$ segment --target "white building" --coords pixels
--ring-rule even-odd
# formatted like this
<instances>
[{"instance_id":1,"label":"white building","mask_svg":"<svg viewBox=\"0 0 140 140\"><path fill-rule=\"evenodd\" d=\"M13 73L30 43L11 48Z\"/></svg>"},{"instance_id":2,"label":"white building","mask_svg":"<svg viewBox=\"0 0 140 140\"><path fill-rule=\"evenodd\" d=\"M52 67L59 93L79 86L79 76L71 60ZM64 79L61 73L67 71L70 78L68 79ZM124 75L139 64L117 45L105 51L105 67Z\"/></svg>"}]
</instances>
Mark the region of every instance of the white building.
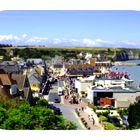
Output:
<instances>
[{"instance_id":1,"label":"white building","mask_svg":"<svg viewBox=\"0 0 140 140\"><path fill-rule=\"evenodd\" d=\"M92 58L92 54L90 53L86 53L85 58L85 59L89 60L87 59Z\"/></svg>"},{"instance_id":2,"label":"white building","mask_svg":"<svg viewBox=\"0 0 140 140\"><path fill-rule=\"evenodd\" d=\"M75 81L75 88L76 88L79 95L82 96L81 92L83 92L87 93L87 88L93 85L93 81L95 80L95 76L91 76L87 78L78 77Z\"/></svg>"},{"instance_id":3,"label":"white building","mask_svg":"<svg viewBox=\"0 0 140 140\"><path fill-rule=\"evenodd\" d=\"M100 86L106 88L110 88L114 87L112 88L119 87L124 88L125 87L125 83L127 83L123 80L116 80L112 79L114 80L110 79L104 79L106 80L102 79L100 80L94 80L96 81L92 84L96 87Z\"/></svg>"}]
</instances>

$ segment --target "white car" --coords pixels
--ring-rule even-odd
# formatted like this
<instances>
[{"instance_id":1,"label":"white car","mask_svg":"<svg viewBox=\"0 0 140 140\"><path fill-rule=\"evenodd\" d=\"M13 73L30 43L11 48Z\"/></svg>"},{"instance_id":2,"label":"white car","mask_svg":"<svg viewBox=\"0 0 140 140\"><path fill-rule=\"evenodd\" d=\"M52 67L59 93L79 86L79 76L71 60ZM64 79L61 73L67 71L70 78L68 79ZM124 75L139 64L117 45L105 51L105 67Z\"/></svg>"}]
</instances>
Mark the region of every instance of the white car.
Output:
<instances>
[{"instance_id":1,"label":"white car","mask_svg":"<svg viewBox=\"0 0 140 140\"><path fill-rule=\"evenodd\" d=\"M59 96L63 95L63 90L60 86L58 89L58 94Z\"/></svg>"}]
</instances>

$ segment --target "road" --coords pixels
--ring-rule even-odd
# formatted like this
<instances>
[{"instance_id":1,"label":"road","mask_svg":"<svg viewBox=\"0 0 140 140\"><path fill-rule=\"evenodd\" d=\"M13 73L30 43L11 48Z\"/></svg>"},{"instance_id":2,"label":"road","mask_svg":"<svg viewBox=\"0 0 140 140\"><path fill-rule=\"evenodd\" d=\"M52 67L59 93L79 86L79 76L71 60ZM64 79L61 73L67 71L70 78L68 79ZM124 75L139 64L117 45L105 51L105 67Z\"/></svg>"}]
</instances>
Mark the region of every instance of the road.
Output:
<instances>
[{"instance_id":1,"label":"road","mask_svg":"<svg viewBox=\"0 0 140 140\"><path fill-rule=\"evenodd\" d=\"M72 121L73 122L77 125L77 129L80 130L86 130L82 123L75 112L75 109L71 107L67 106L66 106L63 104L55 104L53 105L61 109L62 113L65 119L66 118L68 120Z\"/></svg>"},{"instance_id":2,"label":"road","mask_svg":"<svg viewBox=\"0 0 140 140\"><path fill-rule=\"evenodd\" d=\"M57 84L58 83L54 84L53 83L52 88L49 93L48 97L48 101L52 103L54 103L55 99L59 99L61 102L61 99L59 95L58 94L58 88Z\"/></svg>"},{"instance_id":3,"label":"road","mask_svg":"<svg viewBox=\"0 0 140 140\"><path fill-rule=\"evenodd\" d=\"M57 83L52 85L52 89L50 91L48 97L48 101L55 104L53 105L61 109L62 113L65 119L66 117L66 119L71 121L73 122L77 125L77 129L80 130L84 130L85 128L75 112L75 108L73 107L67 106L61 103L54 103L54 101L56 98L60 98L58 94L58 86L57 86L58 85Z\"/></svg>"}]
</instances>

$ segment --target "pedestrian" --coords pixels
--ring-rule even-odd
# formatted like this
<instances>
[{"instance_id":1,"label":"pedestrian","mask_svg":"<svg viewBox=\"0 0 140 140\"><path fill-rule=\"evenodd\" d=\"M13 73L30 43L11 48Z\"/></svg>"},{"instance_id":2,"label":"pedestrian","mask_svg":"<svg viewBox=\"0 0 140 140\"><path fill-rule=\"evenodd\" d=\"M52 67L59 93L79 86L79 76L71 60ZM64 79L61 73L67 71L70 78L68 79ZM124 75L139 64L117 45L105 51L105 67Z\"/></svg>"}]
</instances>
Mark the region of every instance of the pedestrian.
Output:
<instances>
[{"instance_id":1,"label":"pedestrian","mask_svg":"<svg viewBox=\"0 0 140 140\"><path fill-rule=\"evenodd\" d=\"M82 111L84 111L84 107L82 107Z\"/></svg>"},{"instance_id":2,"label":"pedestrian","mask_svg":"<svg viewBox=\"0 0 140 140\"><path fill-rule=\"evenodd\" d=\"M92 118L93 126L95 123L95 122L94 118Z\"/></svg>"}]
</instances>

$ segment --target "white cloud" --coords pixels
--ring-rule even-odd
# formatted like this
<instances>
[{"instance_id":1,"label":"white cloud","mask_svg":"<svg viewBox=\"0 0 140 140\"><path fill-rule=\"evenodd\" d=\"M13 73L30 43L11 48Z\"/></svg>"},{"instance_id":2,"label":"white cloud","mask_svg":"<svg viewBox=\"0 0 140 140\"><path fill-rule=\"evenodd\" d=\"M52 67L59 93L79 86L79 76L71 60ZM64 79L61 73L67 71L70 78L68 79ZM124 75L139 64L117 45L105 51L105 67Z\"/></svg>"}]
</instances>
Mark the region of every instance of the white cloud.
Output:
<instances>
[{"instance_id":1,"label":"white cloud","mask_svg":"<svg viewBox=\"0 0 140 140\"><path fill-rule=\"evenodd\" d=\"M44 37L33 37L28 39L24 42L29 43L40 43L38 42L42 43L48 41L48 38Z\"/></svg>"},{"instance_id":2,"label":"white cloud","mask_svg":"<svg viewBox=\"0 0 140 140\"><path fill-rule=\"evenodd\" d=\"M19 40L19 37L15 36L11 34L9 35L0 35L0 42L3 41L9 41L12 40L10 41L15 40Z\"/></svg>"},{"instance_id":3,"label":"white cloud","mask_svg":"<svg viewBox=\"0 0 140 140\"><path fill-rule=\"evenodd\" d=\"M125 48L131 48L135 47L136 48L140 48L140 43L132 41L111 41L100 39L94 39L96 40L86 38L82 39L73 39L75 38L69 39L60 39L58 38L54 39L50 39L46 37L41 37L33 36L35 37L30 37L25 33L20 36L12 35L13 34L5 35L0 35L0 43L3 44L21 45L39 45L54 46L52 45L59 46L79 46L98 47L102 47Z\"/></svg>"},{"instance_id":4,"label":"white cloud","mask_svg":"<svg viewBox=\"0 0 140 140\"><path fill-rule=\"evenodd\" d=\"M90 39L83 39L82 41L84 45L88 46L92 46L96 45L96 42Z\"/></svg>"},{"instance_id":5,"label":"white cloud","mask_svg":"<svg viewBox=\"0 0 140 140\"><path fill-rule=\"evenodd\" d=\"M54 44L58 44L62 42L62 40L60 39L54 39L53 42Z\"/></svg>"},{"instance_id":6,"label":"white cloud","mask_svg":"<svg viewBox=\"0 0 140 140\"><path fill-rule=\"evenodd\" d=\"M130 45L135 46L137 44L135 42L129 41L122 41L119 43Z\"/></svg>"},{"instance_id":7,"label":"white cloud","mask_svg":"<svg viewBox=\"0 0 140 140\"><path fill-rule=\"evenodd\" d=\"M25 32L22 36L22 38L26 38L28 36Z\"/></svg>"}]
</instances>

